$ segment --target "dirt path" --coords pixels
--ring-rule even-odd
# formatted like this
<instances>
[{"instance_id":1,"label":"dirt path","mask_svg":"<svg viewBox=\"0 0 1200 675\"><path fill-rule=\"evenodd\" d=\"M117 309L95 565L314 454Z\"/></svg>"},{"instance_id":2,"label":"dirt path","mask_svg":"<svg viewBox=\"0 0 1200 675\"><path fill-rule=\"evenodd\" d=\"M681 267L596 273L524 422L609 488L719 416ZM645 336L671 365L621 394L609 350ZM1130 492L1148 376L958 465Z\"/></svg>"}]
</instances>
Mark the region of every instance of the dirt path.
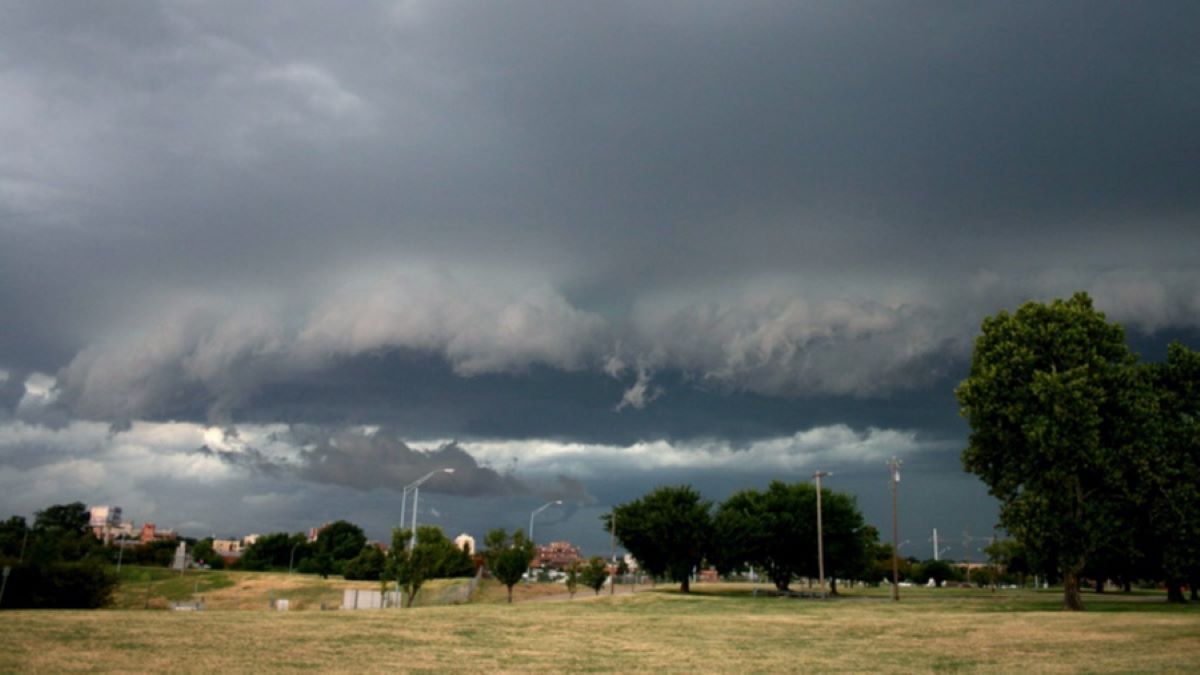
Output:
<instances>
[{"instance_id":1,"label":"dirt path","mask_svg":"<svg viewBox=\"0 0 1200 675\"><path fill-rule=\"evenodd\" d=\"M549 595L539 597L527 600L526 602L557 602L577 600L587 600L596 599L602 597L609 597L611 593L610 588L606 587L598 594L592 593L588 593L591 589L582 588L576 593L574 598L568 593ZM647 590L652 587L649 585L640 585L618 584L616 587L616 594L621 595L630 594L642 590Z\"/></svg>"}]
</instances>

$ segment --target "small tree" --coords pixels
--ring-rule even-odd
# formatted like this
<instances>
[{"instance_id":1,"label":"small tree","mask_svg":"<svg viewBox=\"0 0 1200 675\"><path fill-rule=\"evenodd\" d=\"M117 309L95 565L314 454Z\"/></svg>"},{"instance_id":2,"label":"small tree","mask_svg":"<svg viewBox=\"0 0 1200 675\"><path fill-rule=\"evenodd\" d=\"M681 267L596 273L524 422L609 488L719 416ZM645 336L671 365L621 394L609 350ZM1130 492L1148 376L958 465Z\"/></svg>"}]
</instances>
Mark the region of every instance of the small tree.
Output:
<instances>
[{"instance_id":1,"label":"small tree","mask_svg":"<svg viewBox=\"0 0 1200 675\"><path fill-rule=\"evenodd\" d=\"M508 603L512 602L513 587L519 582L535 556L534 544L526 538L520 529L514 531L510 538L502 528L489 532L485 540L487 548L484 554L488 567L494 577L507 587Z\"/></svg>"},{"instance_id":2,"label":"small tree","mask_svg":"<svg viewBox=\"0 0 1200 675\"><path fill-rule=\"evenodd\" d=\"M937 587L941 587L946 580L953 578L954 572L952 568L947 562L940 560L930 560L921 564L918 574L920 579L932 579Z\"/></svg>"},{"instance_id":3,"label":"small tree","mask_svg":"<svg viewBox=\"0 0 1200 675\"><path fill-rule=\"evenodd\" d=\"M572 561L566 570L566 576L565 583L571 600L577 591L580 579L581 567L579 561Z\"/></svg>"},{"instance_id":4,"label":"small tree","mask_svg":"<svg viewBox=\"0 0 1200 675\"><path fill-rule=\"evenodd\" d=\"M598 595L609 576L608 567L604 559L598 556L593 556L582 569L580 573L580 579L584 585L590 588Z\"/></svg>"},{"instance_id":5,"label":"small tree","mask_svg":"<svg viewBox=\"0 0 1200 675\"><path fill-rule=\"evenodd\" d=\"M388 578L394 578L407 594L407 606L411 607L419 590L426 580L433 578L444 578L470 575L473 566L465 550L457 548L444 534L438 526L420 526L417 531L417 542L411 549L405 548L411 537L411 531L397 528L393 532L392 548L385 573Z\"/></svg>"},{"instance_id":6,"label":"small tree","mask_svg":"<svg viewBox=\"0 0 1200 675\"><path fill-rule=\"evenodd\" d=\"M387 561L385 554L377 546L369 545L363 547L359 554L344 564L343 573L344 578L348 580L380 580Z\"/></svg>"}]
</instances>

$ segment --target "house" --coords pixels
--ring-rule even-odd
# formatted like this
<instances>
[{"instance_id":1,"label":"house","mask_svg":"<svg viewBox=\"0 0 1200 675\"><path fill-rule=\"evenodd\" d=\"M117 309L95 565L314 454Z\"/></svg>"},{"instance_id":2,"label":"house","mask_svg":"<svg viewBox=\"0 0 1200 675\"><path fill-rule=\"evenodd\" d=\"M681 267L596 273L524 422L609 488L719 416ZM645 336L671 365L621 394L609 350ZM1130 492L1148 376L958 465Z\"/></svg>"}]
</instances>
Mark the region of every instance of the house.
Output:
<instances>
[{"instance_id":1,"label":"house","mask_svg":"<svg viewBox=\"0 0 1200 675\"><path fill-rule=\"evenodd\" d=\"M569 542L560 541L537 547L537 553L532 564L534 568L544 568L564 570L573 563L582 560L580 549Z\"/></svg>"}]
</instances>

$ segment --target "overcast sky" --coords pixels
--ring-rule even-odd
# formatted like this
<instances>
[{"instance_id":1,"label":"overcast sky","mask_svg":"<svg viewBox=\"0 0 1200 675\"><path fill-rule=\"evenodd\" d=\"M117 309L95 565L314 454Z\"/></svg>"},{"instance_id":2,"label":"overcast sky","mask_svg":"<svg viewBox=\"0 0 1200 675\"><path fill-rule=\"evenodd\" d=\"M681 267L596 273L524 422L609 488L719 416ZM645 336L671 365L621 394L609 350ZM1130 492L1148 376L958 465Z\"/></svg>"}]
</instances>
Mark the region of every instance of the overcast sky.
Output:
<instances>
[{"instance_id":1,"label":"overcast sky","mask_svg":"<svg viewBox=\"0 0 1200 675\"><path fill-rule=\"evenodd\" d=\"M1193 2L880 3L632 2L79 3L38 0L0 5L0 512L26 514L56 502L117 503L135 522L152 521L198 536L299 529L347 517L381 540L399 517L399 487L434 468L457 468L422 488L420 518L454 533L527 526L529 511L551 499L567 503L540 516L535 534L605 550L598 514L659 484L689 482L717 501L739 489L835 471L827 486L857 495L870 523L890 526L886 459L904 459L901 518L905 552L927 558L934 526L961 557L961 531L990 535L997 506L958 460L967 435L953 396L983 316L1085 289L1146 358L1158 358L1170 338L1200 347L1200 6Z\"/></svg>"}]
</instances>

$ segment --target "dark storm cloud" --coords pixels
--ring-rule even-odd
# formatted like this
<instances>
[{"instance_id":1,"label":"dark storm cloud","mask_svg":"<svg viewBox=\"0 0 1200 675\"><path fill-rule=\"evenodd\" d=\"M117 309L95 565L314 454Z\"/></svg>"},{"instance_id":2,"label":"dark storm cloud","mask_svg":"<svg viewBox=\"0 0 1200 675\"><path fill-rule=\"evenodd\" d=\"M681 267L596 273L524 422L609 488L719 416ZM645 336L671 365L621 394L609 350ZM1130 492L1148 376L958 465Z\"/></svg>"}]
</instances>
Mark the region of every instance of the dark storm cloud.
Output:
<instances>
[{"instance_id":1,"label":"dark storm cloud","mask_svg":"<svg viewBox=\"0 0 1200 675\"><path fill-rule=\"evenodd\" d=\"M488 4L453 3L101 5L33 1L4 8L0 57L0 237L0 369L56 374L59 410L120 425L142 418L380 424L399 418L446 434L609 439L703 434L740 439L840 421L949 429L941 410L983 316L1025 300L1091 290L1103 310L1142 333L1195 328L1200 321L1199 194L1200 52L1196 3L1039 3L1035 5L722 3ZM388 360L411 353L442 362L451 374L428 387L433 401L419 401L423 380L388 381ZM388 412L375 391L407 401L408 409ZM467 377L468 401L445 394ZM319 402L333 388L346 404Z\"/></svg>"},{"instance_id":2,"label":"dark storm cloud","mask_svg":"<svg viewBox=\"0 0 1200 675\"><path fill-rule=\"evenodd\" d=\"M366 490L382 488L400 490L428 473L451 469L453 473L436 475L423 490L462 496L513 496L536 495L579 502L589 502L593 499L577 480L562 476L545 483L534 484L518 478L512 473L481 465L456 443L450 442L430 450L417 450L397 439L392 431L379 430L369 433L348 430L331 434L301 428L292 430L291 441L300 447L296 471L305 480Z\"/></svg>"}]
</instances>

